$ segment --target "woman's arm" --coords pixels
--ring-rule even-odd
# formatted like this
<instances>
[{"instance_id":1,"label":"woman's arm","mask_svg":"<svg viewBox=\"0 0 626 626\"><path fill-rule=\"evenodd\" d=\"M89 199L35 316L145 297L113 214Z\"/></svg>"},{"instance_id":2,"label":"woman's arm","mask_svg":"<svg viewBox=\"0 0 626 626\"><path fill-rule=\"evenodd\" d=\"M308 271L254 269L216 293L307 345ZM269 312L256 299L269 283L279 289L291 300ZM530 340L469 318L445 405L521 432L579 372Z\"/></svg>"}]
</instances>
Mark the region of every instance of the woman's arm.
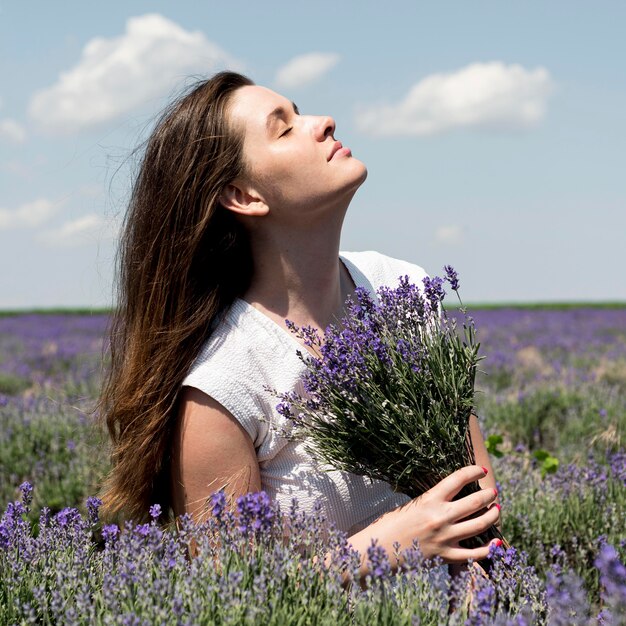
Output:
<instances>
[{"instance_id":1,"label":"woman's arm","mask_svg":"<svg viewBox=\"0 0 626 626\"><path fill-rule=\"evenodd\" d=\"M496 483L495 474L492 467L487 449L486 449L483 436L476 416L472 414L469 420L469 431L475 457L475 463L488 469L488 474L479 480L479 485L483 488L496 488ZM466 565L462 564L449 564L450 575L455 576L465 569ZM501 519L499 516L495 525L501 532ZM492 506L499 504L497 496ZM477 562L474 567L480 568Z\"/></svg>"},{"instance_id":2,"label":"woman's arm","mask_svg":"<svg viewBox=\"0 0 626 626\"><path fill-rule=\"evenodd\" d=\"M444 562L454 564L466 563L469 558L476 561L486 558L489 551L489 545L471 549L459 546L460 540L470 538L486 530L499 519L499 510L493 506L496 496L494 488L488 487L456 501L452 500L463 486L471 482L486 477L482 467L474 465L459 469L441 481L433 488L406 504L390 511L368 526L348 539L349 543L361 554L361 577L367 574L366 552L374 538L389 554L393 554L395 541L400 544L400 551L411 547L414 540L418 540L421 552L426 558L441 557ZM467 518L485 509L482 513L471 519Z\"/></svg>"},{"instance_id":3,"label":"woman's arm","mask_svg":"<svg viewBox=\"0 0 626 626\"><path fill-rule=\"evenodd\" d=\"M253 443L248 434L237 420L217 401L195 388L183 387L174 444L172 463L172 486L174 510L176 515L188 513L198 522L211 513L207 501L212 493L224 488L227 497L232 503L239 496L249 492L258 492L261 488L260 471Z\"/></svg>"},{"instance_id":4,"label":"woman's arm","mask_svg":"<svg viewBox=\"0 0 626 626\"><path fill-rule=\"evenodd\" d=\"M470 437L474 451L476 464L488 468L488 474L483 478L479 480L481 487L496 487L496 482L488 452L485 446L484 439L476 416L472 414L469 420L469 429Z\"/></svg>"},{"instance_id":5,"label":"woman's arm","mask_svg":"<svg viewBox=\"0 0 626 626\"><path fill-rule=\"evenodd\" d=\"M496 481L495 474L493 470L488 452L485 445L483 436L477 419L475 415L470 415L469 426L470 437L474 451L476 464L481 466L487 468L488 472L486 476L478 481L482 488L496 488ZM496 525L501 532L501 522L499 517ZM493 504L499 504L497 496Z\"/></svg>"}]
</instances>

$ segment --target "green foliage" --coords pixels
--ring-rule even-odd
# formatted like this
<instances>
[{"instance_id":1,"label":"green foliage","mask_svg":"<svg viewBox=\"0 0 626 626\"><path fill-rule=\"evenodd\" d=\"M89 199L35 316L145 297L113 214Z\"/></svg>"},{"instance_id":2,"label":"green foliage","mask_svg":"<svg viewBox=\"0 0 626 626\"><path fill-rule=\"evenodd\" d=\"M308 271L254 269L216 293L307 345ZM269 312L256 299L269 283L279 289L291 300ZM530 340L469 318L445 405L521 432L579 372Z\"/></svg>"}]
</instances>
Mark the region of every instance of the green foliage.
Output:
<instances>
[{"instance_id":1,"label":"green foliage","mask_svg":"<svg viewBox=\"0 0 626 626\"><path fill-rule=\"evenodd\" d=\"M478 411L487 432L501 433L510 447L520 444L531 450L552 450L560 458L571 459L578 458L582 452L586 456L588 446L599 454L616 451L622 448L626 431L626 396L617 392L614 388L597 383L585 383L572 388L566 388L548 383L519 394L499 396L487 393L478 394Z\"/></svg>"},{"instance_id":2,"label":"green foliage","mask_svg":"<svg viewBox=\"0 0 626 626\"><path fill-rule=\"evenodd\" d=\"M495 461L495 470L503 487L500 493L502 508L503 534L511 544L528 553L532 565L544 576L551 565L557 563L575 572L585 580L588 590L597 595L598 582L593 563L600 547L600 537L621 550L621 559L626 558L626 547L623 543L624 521L623 513L626 509L626 484L610 472L603 464L591 462L586 469L575 466L561 466L553 475L543 470L542 464L552 457L546 453L537 455L509 454Z\"/></svg>"},{"instance_id":3,"label":"green foliage","mask_svg":"<svg viewBox=\"0 0 626 626\"><path fill-rule=\"evenodd\" d=\"M490 371L488 375L483 372L478 378L478 381L486 386L489 390L489 392L500 392L511 388L515 383L515 372L511 369L507 367L500 367L491 371Z\"/></svg>"},{"instance_id":4,"label":"green foliage","mask_svg":"<svg viewBox=\"0 0 626 626\"><path fill-rule=\"evenodd\" d=\"M55 511L68 506L82 506L87 497L97 492L108 463L108 445L102 434L95 426L92 419L77 407L73 407L66 402L54 402L50 400L23 401L17 399L0 408L0 501L4 503L15 499L20 484L26 480L37 486L32 515L33 522L38 515L38 507L46 506Z\"/></svg>"},{"instance_id":5,"label":"green foliage","mask_svg":"<svg viewBox=\"0 0 626 626\"><path fill-rule=\"evenodd\" d=\"M498 446L504 442L502 435L493 434L489 435L485 441L485 445L488 452L490 454L497 458L503 457L503 453Z\"/></svg>"},{"instance_id":6,"label":"green foliage","mask_svg":"<svg viewBox=\"0 0 626 626\"><path fill-rule=\"evenodd\" d=\"M540 471L543 478L548 474L553 474L557 472L559 465L559 460L544 449L534 450L531 456L538 462ZM498 446L504 442L502 435L493 434L488 436L484 443L488 453L496 458L501 458L506 454Z\"/></svg>"},{"instance_id":7,"label":"green foliage","mask_svg":"<svg viewBox=\"0 0 626 626\"><path fill-rule=\"evenodd\" d=\"M559 466L559 460L548 452L545 450L541 449L533 452L533 456L540 464L540 470L543 479L548 474L555 474Z\"/></svg>"},{"instance_id":8,"label":"green foliage","mask_svg":"<svg viewBox=\"0 0 626 626\"><path fill-rule=\"evenodd\" d=\"M608 364L599 375L599 380L604 383L608 387L617 390L621 393L626 395L626 362L622 361L617 361Z\"/></svg>"},{"instance_id":9,"label":"green foliage","mask_svg":"<svg viewBox=\"0 0 626 626\"><path fill-rule=\"evenodd\" d=\"M31 384L31 382L25 378L6 373L0 372L0 393L8 395L16 395L27 389Z\"/></svg>"}]
</instances>

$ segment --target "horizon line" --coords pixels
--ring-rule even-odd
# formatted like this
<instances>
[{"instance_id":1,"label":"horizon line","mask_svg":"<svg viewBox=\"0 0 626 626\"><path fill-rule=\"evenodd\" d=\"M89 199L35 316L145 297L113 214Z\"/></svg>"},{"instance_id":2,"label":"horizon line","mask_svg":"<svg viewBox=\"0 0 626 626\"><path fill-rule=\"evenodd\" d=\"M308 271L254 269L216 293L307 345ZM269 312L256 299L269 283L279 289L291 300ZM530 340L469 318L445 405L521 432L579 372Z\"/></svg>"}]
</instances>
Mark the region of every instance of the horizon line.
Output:
<instances>
[{"instance_id":1,"label":"horizon line","mask_svg":"<svg viewBox=\"0 0 626 626\"><path fill-rule=\"evenodd\" d=\"M475 309L502 309L506 308L527 309L560 309L583 308L611 309L626 308L626 300L608 301L579 301L575 300L567 301L541 301L536 301L470 302L463 302L463 307ZM21 315L110 315L114 309L110 307L99 307L73 306L63 307L27 307L11 309L0 309L0 317L7 317ZM451 305L443 302L444 309L453 309L460 308L458 304Z\"/></svg>"}]
</instances>

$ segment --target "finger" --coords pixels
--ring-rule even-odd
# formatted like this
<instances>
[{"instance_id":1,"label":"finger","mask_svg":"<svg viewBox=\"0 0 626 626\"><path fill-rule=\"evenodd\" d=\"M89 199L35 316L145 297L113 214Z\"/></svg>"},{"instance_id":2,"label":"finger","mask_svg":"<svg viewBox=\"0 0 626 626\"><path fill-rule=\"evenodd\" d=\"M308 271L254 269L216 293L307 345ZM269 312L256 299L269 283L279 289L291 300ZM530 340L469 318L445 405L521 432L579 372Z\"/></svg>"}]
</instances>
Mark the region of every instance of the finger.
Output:
<instances>
[{"instance_id":1,"label":"finger","mask_svg":"<svg viewBox=\"0 0 626 626\"><path fill-rule=\"evenodd\" d=\"M485 471L481 466L471 465L457 470L439 482L431 491L440 493L447 500L451 501L464 486L485 476Z\"/></svg>"},{"instance_id":2,"label":"finger","mask_svg":"<svg viewBox=\"0 0 626 626\"><path fill-rule=\"evenodd\" d=\"M457 541L474 537L485 531L492 526L498 521L500 514L498 507L493 506L483 514L475 518L454 524L451 528L452 533L451 537Z\"/></svg>"},{"instance_id":3,"label":"finger","mask_svg":"<svg viewBox=\"0 0 626 626\"><path fill-rule=\"evenodd\" d=\"M461 520L474 514L491 505L497 499L497 489L489 487L476 492L451 503L450 508L454 515L454 520Z\"/></svg>"},{"instance_id":4,"label":"finger","mask_svg":"<svg viewBox=\"0 0 626 626\"><path fill-rule=\"evenodd\" d=\"M475 561L485 559L489 554L492 545L501 545L501 540L495 539L487 545L472 549L457 547L448 549L445 554L441 554L444 561L452 563L459 563L466 562L471 559Z\"/></svg>"}]
</instances>

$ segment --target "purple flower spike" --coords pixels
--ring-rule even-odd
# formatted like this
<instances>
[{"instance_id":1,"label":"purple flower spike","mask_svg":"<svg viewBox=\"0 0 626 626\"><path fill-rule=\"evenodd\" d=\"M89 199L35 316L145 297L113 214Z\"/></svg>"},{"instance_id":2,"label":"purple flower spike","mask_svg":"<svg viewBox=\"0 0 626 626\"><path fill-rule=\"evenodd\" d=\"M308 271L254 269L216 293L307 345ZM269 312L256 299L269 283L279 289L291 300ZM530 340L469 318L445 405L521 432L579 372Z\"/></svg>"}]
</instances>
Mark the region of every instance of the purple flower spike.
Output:
<instances>
[{"instance_id":1,"label":"purple flower spike","mask_svg":"<svg viewBox=\"0 0 626 626\"><path fill-rule=\"evenodd\" d=\"M589 622L589 605L586 592L581 579L574 574L568 571L558 575L549 570L546 585L547 602L550 611L549 623L558 626L586 626Z\"/></svg>"},{"instance_id":2,"label":"purple flower spike","mask_svg":"<svg viewBox=\"0 0 626 626\"><path fill-rule=\"evenodd\" d=\"M160 516L162 511L160 504L153 504L149 509L149 513L151 518L156 521Z\"/></svg>"},{"instance_id":3,"label":"purple flower spike","mask_svg":"<svg viewBox=\"0 0 626 626\"><path fill-rule=\"evenodd\" d=\"M76 524L80 521L81 517L79 512L76 508L70 507L65 507L56 514L54 518L60 527L68 527L72 525Z\"/></svg>"},{"instance_id":4,"label":"purple flower spike","mask_svg":"<svg viewBox=\"0 0 626 626\"><path fill-rule=\"evenodd\" d=\"M459 281L457 272L455 271L453 267L449 265L445 265L444 270L446 274L446 278L450 286L453 291L458 291L459 287Z\"/></svg>"},{"instance_id":5,"label":"purple flower spike","mask_svg":"<svg viewBox=\"0 0 626 626\"><path fill-rule=\"evenodd\" d=\"M432 278L428 277L423 278L424 292L426 297L430 305L431 311L436 312L439 308L440 302L444 299L445 295L443 288L443 279L436 276Z\"/></svg>"},{"instance_id":6,"label":"purple flower spike","mask_svg":"<svg viewBox=\"0 0 626 626\"><path fill-rule=\"evenodd\" d=\"M21 492L22 496L22 501L25 507L29 507L32 501L33 495L33 486L28 482L26 481L21 484L19 488Z\"/></svg>"},{"instance_id":7,"label":"purple flower spike","mask_svg":"<svg viewBox=\"0 0 626 626\"><path fill-rule=\"evenodd\" d=\"M373 540L371 545L367 549L367 554L372 578L382 580L390 578L392 572L387 553L385 549L377 544L376 540Z\"/></svg>"},{"instance_id":8,"label":"purple flower spike","mask_svg":"<svg viewBox=\"0 0 626 626\"><path fill-rule=\"evenodd\" d=\"M238 529L242 534L246 535L253 531L256 534L270 532L275 516L270 499L266 492L261 491L257 493L250 493L240 496L237 500L238 524Z\"/></svg>"},{"instance_id":9,"label":"purple flower spike","mask_svg":"<svg viewBox=\"0 0 626 626\"><path fill-rule=\"evenodd\" d=\"M614 547L609 544L604 544L595 562L596 566L600 572L600 579L603 589L602 596L606 607L615 615L624 615L626 611L626 566L621 562L618 554Z\"/></svg>"},{"instance_id":10,"label":"purple flower spike","mask_svg":"<svg viewBox=\"0 0 626 626\"><path fill-rule=\"evenodd\" d=\"M227 504L226 496L223 490L221 490L212 494L210 498L211 504L211 508L213 516L219 520L222 516Z\"/></svg>"},{"instance_id":11,"label":"purple flower spike","mask_svg":"<svg viewBox=\"0 0 626 626\"><path fill-rule=\"evenodd\" d=\"M279 414L288 419L292 419L293 415L291 408L291 405L287 402L281 402L276 405L276 409Z\"/></svg>"},{"instance_id":12,"label":"purple flower spike","mask_svg":"<svg viewBox=\"0 0 626 626\"><path fill-rule=\"evenodd\" d=\"M115 524L105 525L102 529L102 537L104 538L105 542L109 542L114 540L118 535L120 531L119 527Z\"/></svg>"},{"instance_id":13,"label":"purple flower spike","mask_svg":"<svg viewBox=\"0 0 626 626\"><path fill-rule=\"evenodd\" d=\"M495 612L497 599L496 590L493 583L486 578L479 577L475 585L471 604L469 608L469 616L466 622L467 626L481 626L485 624L493 623L492 618Z\"/></svg>"},{"instance_id":14,"label":"purple flower spike","mask_svg":"<svg viewBox=\"0 0 626 626\"><path fill-rule=\"evenodd\" d=\"M92 524L96 524L99 518L98 513L99 509L102 504L102 500L94 496L90 496L87 500L86 504L87 508L89 522Z\"/></svg>"}]
</instances>

